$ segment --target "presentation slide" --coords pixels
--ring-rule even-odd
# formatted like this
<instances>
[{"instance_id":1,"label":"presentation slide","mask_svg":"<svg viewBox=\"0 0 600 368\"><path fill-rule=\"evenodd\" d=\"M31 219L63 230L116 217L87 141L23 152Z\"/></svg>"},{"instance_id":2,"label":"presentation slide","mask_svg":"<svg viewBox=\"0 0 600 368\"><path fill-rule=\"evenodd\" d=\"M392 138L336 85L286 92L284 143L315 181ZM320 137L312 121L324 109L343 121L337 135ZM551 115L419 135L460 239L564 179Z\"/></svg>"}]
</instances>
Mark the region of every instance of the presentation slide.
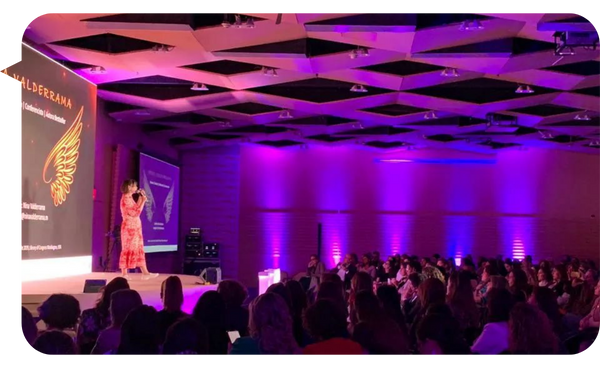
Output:
<instances>
[{"instance_id":1,"label":"presentation slide","mask_svg":"<svg viewBox=\"0 0 600 368\"><path fill-rule=\"evenodd\" d=\"M95 121L97 87L55 62L23 44L21 62L0 72L20 81L22 90L22 260L43 259L91 255L93 192Z\"/></svg>"},{"instance_id":2,"label":"presentation slide","mask_svg":"<svg viewBox=\"0 0 600 368\"><path fill-rule=\"evenodd\" d=\"M144 154L140 154L139 187L145 190L147 198L144 210L141 215L142 229L144 241L144 248L146 253L177 251L179 224L178 220L179 210L179 167L173 165Z\"/></svg>"}]
</instances>

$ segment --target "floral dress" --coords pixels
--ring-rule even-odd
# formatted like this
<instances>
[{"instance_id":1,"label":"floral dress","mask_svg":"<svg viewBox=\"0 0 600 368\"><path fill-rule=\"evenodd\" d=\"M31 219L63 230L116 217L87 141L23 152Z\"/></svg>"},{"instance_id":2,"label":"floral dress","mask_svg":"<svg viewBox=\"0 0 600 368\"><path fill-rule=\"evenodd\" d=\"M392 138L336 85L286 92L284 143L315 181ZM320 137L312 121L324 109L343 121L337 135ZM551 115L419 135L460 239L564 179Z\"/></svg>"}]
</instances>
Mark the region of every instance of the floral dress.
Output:
<instances>
[{"instance_id":1,"label":"floral dress","mask_svg":"<svg viewBox=\"0 0 600 368\"><path fill-rule=\"evenodd\" d=\"M121 199L120 206L123 221L121 227L121 244L122 248L120 256L119 265L119 269L132 269L138 267L142 267L146 265L143 243L142 229L140 215L144 205L138 205L133 199L132 194L124 194Z\"/></svg>"}]
</instances>

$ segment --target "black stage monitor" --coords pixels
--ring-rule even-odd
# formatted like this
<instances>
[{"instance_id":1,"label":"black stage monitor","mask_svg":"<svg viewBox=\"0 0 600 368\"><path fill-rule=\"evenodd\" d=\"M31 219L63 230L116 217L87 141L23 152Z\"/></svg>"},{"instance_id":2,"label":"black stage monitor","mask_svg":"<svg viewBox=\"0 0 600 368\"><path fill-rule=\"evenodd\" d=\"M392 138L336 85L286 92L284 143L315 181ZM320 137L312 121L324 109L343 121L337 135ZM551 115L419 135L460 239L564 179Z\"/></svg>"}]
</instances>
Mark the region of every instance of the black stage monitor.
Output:
<instances>
[{"instance_id":1,"label":"black stage monitor","mask_svg":"<svg viewBox=\"0 0 600 368\"><path fill-rule=\"evenodd\" d=\"M83 293L97 293L106 285L107 281L106 279L86 279L85 282L84 289Z\"/></svg>"}]
</instances>

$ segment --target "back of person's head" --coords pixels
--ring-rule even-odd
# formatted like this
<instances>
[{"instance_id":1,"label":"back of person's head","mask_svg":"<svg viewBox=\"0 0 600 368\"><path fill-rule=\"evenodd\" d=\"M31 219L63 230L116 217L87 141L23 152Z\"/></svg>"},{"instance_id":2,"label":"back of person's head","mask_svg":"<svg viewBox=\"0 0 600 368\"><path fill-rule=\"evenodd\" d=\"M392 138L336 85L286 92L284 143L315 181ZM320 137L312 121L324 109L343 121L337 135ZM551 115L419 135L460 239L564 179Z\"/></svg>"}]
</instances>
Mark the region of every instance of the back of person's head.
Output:
<instances>
[{"instance_id":1,"label":"back of person's head","mask_svg":"<svg viewBox=\"0 0 600 368\"><path fill-rule=\"evenodd\" d=\"M356 253L351 253L350 256L352 260L353 265L358 263L358 257Z\"/></svg>"},{"instance_id":2,"label":"back of person's head","mask_svg":"<svg viewBox=\"0 0 600 368\"><path fill-rule=\"evenodd\" d=\"M372 291L364 290L356 294L355 304L355 308L357 315L359 321L371 321L377 319L381 317L383 312L380 306L379 301Z\"/></svg>"},{"instance_id":3,"label":"back of person's head","mask_svg":"<svg viewBox=\"0 0 600 368\"><path fill-rule=\"evenodd\" d=\"M396 287L389 285L381 285L377 290L377 296L384 311L389 317L393 320L406 332L406 324L403 313L401 309L400 299Z\"/></svg>"},{"instance_id":4,"label":"back of person's head","mask_svg":"<svg viewBox=\"0 0 600 368\"><path fill-rule=\"evenodd\" d=\"M551 290L547 288L541 287L535 287L531 296L529 299L529 303L537 306L540 310L546 314L553 326L553 330L557 333L562 333L562 315L559 308L557 301L556 294Z\"/></svg>"},{"instance_id":5,"label":"back of person's head","mask_svg":"<svg viewBox=\"0 0 600 368\"><path fill-rule=\"evenodd\" d=\"M408 276L408 279L411 284L412 284L415 289L419 287L421 283L421 279L419 275L417 273L413 273Z\"/></svg>"},{"instance_id":6,"label":"back of person's head","mask_svg":"<svg viewBox=\"0 0 600 368\"><path fill-rule=\"evenodd\" d=\"M111 295L115 292L119 290L130 289L129 283L125 278L121 277L116 277L109 282L102 290L101 295L96 304L96 308L103 314L108 314L110 306L111 299Z\"/></svg>"},{"instance_id":7,"label":"back of person's head","mask_svg":"<svg viewBox=\"0 0 600 368\"><path fill-rule=\"evenodd\" d=\"M194 318L202 323L209 331L214 330L224 330L226 322L225 319L225 309L226 309L224 300L220 293L214 290L210 290L203 293L197 302L195 306L192 314Z\"/></svg>"},{"instance_id":8,"label":"back of person's head","mask_svg":"<svg viewBox=\"0 0 600 368\"><path fill-rule=\"evenodd\" d=\"M145 305L141 305L132 310L125 319L121 328L121 332L120 343L117 352L119 354L157 354L159 351L159 335L158 316L156 310L152 307Z\"/></svg>"},{"instance_id":9,"label":"back of person's head","mask_svg":"<svg viewBox=\"0 0 600 368\"><path fill-rule=\"evenodd\" d=\"M39 317L47 325L48 329L60 329L58 330L73 328L77 325L81 311L79 301L71 295L65 294L52 294L38 309Z\"/></svg>"},{"instance_id":10,"label":"back of person's head","mask_svg":"<svg viewBox=\"0 0 600 368\"><path fill-rule=\"evenodd\" d=\"M254 299L250 305L249 310L249 332L251 337L259 341L259 346L262 353L271 354L290 354L296 351L298 347L293 334L292 318L285 300L278 293L267 292Z\"/></svg>"},{"instance_id":11,"label":"back of person's head","mask_svg":"<svg viewBox=\"0 0 600 368\"><path fill-rule=\"evenodd\" d=\"M37 337L38 331L35 321L32 315L29 310L22 306L22 330L25 338L31 346Z\"/></svg>"},{"instance_id":12,"label":"back of person's head","mask_svg":"<svg viewBox=\"0 0 600 368\"><path fill-rule=\"evenodd\" d=\"M558 340L552 329L551 323L546 315L538 308L532 305L525 303L518 303L511 309L509 324L509 349L512 354L555 354L558 350Z\"/></svg>"},{"instance_id":13,"label":"back of person's head","mask_svg":"<svg viewBox=\"0 0 600 368\"><path fill-rule=\"evenodd\" d=\"M342 285L342 281L340 276L336 273L327 272L329 273L324 273L322 277L322 281L320 282L327 282L329 281L334 282L338 282Z\"/></svg>"},{"instance_id":14,"label":"back of person's head","mask_svg":"<svg viewBox=\"0 0 600 368\"><path fill-rule=\"evenodd\" d=\"M471 281L471 278L469 272L463 271L455 272L450 276L449 283L447 300L451 305L456 306L469 307L476 308Z\"/></svg>"},{"instance_id":15,"label":"back of person's head","mask_svg":"<svg viewBox=\"0 0 600 368\"><path fill-rule=\"evenodd\" d=\"M209 350L209 341L207 329L198 321L193 318L188 317L179 320L168 329L162 352L164 354L208 354Z\"/></svg>"},{"instance_id":16,"label":"back of person's head","mask_svg":"<svg viewBox=\"0 0 600 368\"><path fill-rule=\"evenodd\" d=\"M412 269L412 272L421 273L422 271L422 265L417 261L413 260L409 262L408 267Z\"/></svg>"},{"instance_id":17,"label":"back of person's head","mask_svg":"<svg viewBox=\"0 0 600 368\"><path fill-rule=\"evenodd\" d=\"M444 304L446 299L446 288L440 280L436 278L430 278L423 281L420 285L418 289L419 300L422 307L426 310L430 305L439 303L440 304Z\"/></svg>"},{"instance_id":18,"label":"back of person's head","mask_svg":"<svg viewBox=\"0 0 600 368\"><path fill-rule=\"evenodd\" d=\"M507 322L510 316L510 312L513 306L513 300L510 292L506 289L492 288L487 294L488 322Z\"/></svg>"},{"instance_id":19,"label":"back of person's head","mask_svg":"<svg viewBox=\"0 0 600 368\"><path fill-rule=\"evenodd\" d=\"M450 307L446 304L434 303L436 304L432 304L425 310L425 315L432 314L437 314L441 315L446 316L449 318L453 318L453 313Z\"/></svg>"},{"instance_id":20,"label":"back of person's head","mask_svg":"<svg viewBox=\"0 0 600 368\"><path fill-rule=\"evenodd\" d=\"M122 289L124 290L119 290L112 293L111 298L110 308L111 322L113 327L121 327L127 316L132 310L142 305L143 303L140 295L137 291L130 289Z\"/></svg>"},{"instance_id":21,"label":"back of person's head","mask_svg":"<svg viewBox=\"0 0 600 368\"><path fill-rule=\"evenodd\" d=\"M489 277L499 275L498 267L496 262L492 260L492 261L488 262L490 263L484 267L484 271Z\"/></svg>"},{"instance_id":22,"label":"back of person's head","mask_svg":"<svg viewBox=\"0 0 600 368\"><path fill-rule=\"evenodd\" d=\"M49 330L41 333L37 338L33 344L33 347L38 351L45 354L56 355L77 354L77 348L72 338L67 334L61 331L53 330Z\"/></svg>"},{"instance_id":23,"label":"back of person's head","mask_svg":"<svg viewBox=\"0 0 600 368\"><path fill-rule=\"evenodd\" d=\"M161 295L163 302L164 309L170 311L180 311L184 300L182 282L178 276L171 276L164 280L162 289L161 291Z\"/></svg>"},{"instance_id":24,"label":"back of person's head","mask_svg":"<svg viewBox=\"0 0 600 368\"><path fill-rule=\"evenodd\" d=\"M421 354L469 354L470 350L468 345L461 334L459 322L455 318L444 313L427 313L419 323L417 327L416 333L419 344L419 350Z\"/></svg>"},{"instance_id":25,"label":"back of person's head","mask_svg":"<svg viewBox=\"0 0 600 368\"><path fill-rule=\"evenodd\" d=\"M302 312L306 309L308 302L307 295L298 281L294 280L289 280L285 285L289 292L291 296L292 304L295 316L301 316Z\"/></svg>"},{"instance_id":26,"label":"back of person's head","mask_svg":"<svg viewBox=\"0 0 600 368\"><path fill-rule=\"evenodd\" d=\"M337 337L346 337L347 333L346 315L343 311L342 306L332 300L326 299L320 299L307 309L304 318L304 326L312 338L318 341L326 340Z\"/></svg>"},{"instance_id":27,"label":"back of person's head","mask_svg":"<svg viewBox=\"0 0 600 368\"><path fill-rule=\"evenodd\" d=\"M282 283L281 282L273 284L267 288L266 292L271 292L280 295L285 301L288 306L290 313L293 315L294 308L293 307L292 296L289 289L285 287L286 286Z\"/></svg>"},{"instance_id":28,"label":"back of person's head","mask_svg":"<svg viewBox=\"0 0 600 368\"><path fill-rule=\"evenodd\" d=\"M344 295L343 284L340 282L328 281L324 281L319 285L316 298L317 300L324 299L328 299L345 301Z\"/></svg>"},{"instance_id":29,"label":"back of person's head","mask_svg":"<svg viewBox=\"0 0 600 368\"><path fill-rule=\"evenodd\" d=\"M246 288L239 282L235 280L224 280L219 283L217 288L217 292L221 294L227 307L229 308L234 307L239 307L243 304L246 299L248 295Z\"/></svg>"},{"instance_id":30,"label":"back of person's head","mask_svg":"<svg viewBox=\"0 0 600 368\"><path fill-rule=\"evenodd\" d=\"M502 276L498 275L495 275L490 277L490 283L492 288L495 289L508 289L508 284L506 278Z\"/></svg>"},{"instance_id":31,"label":"back of person's head","mask_svg":"<svg viewBox=\"0 0 600 368\"><path fill-rule=\"evenodd\" d=\"M354 293L359 293L357 292L363 291L370 290L372 293L373 285L371 277L368 273L364 272L357 272L352 279L351 284L351 288Z\"/></svg>"}]
</instances>

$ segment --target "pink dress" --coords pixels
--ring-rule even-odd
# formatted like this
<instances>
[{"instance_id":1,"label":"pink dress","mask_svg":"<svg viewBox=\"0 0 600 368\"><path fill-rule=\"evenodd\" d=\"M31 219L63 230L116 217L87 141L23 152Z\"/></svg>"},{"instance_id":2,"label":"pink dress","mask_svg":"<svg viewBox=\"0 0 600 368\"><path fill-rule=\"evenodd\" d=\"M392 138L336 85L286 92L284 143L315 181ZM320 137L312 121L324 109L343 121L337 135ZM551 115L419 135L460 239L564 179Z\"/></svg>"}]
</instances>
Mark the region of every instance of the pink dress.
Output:
<instances>
[{"instance_id":1,"label":"pink dress","mask_svg":"<svg viewBox=\"0 0 600 368\"><path fill-rule=\"evenodd\" d=\"M121 245L122 249L120 254L119 269L132 269L137 267L141 267L146 265L143 243L142 229L140 215L143 209L144 205L138 205L133 199L131 194L124 194L121 199L120 206L123 221L121 227Z\"/></svg>"}]
</instances>

